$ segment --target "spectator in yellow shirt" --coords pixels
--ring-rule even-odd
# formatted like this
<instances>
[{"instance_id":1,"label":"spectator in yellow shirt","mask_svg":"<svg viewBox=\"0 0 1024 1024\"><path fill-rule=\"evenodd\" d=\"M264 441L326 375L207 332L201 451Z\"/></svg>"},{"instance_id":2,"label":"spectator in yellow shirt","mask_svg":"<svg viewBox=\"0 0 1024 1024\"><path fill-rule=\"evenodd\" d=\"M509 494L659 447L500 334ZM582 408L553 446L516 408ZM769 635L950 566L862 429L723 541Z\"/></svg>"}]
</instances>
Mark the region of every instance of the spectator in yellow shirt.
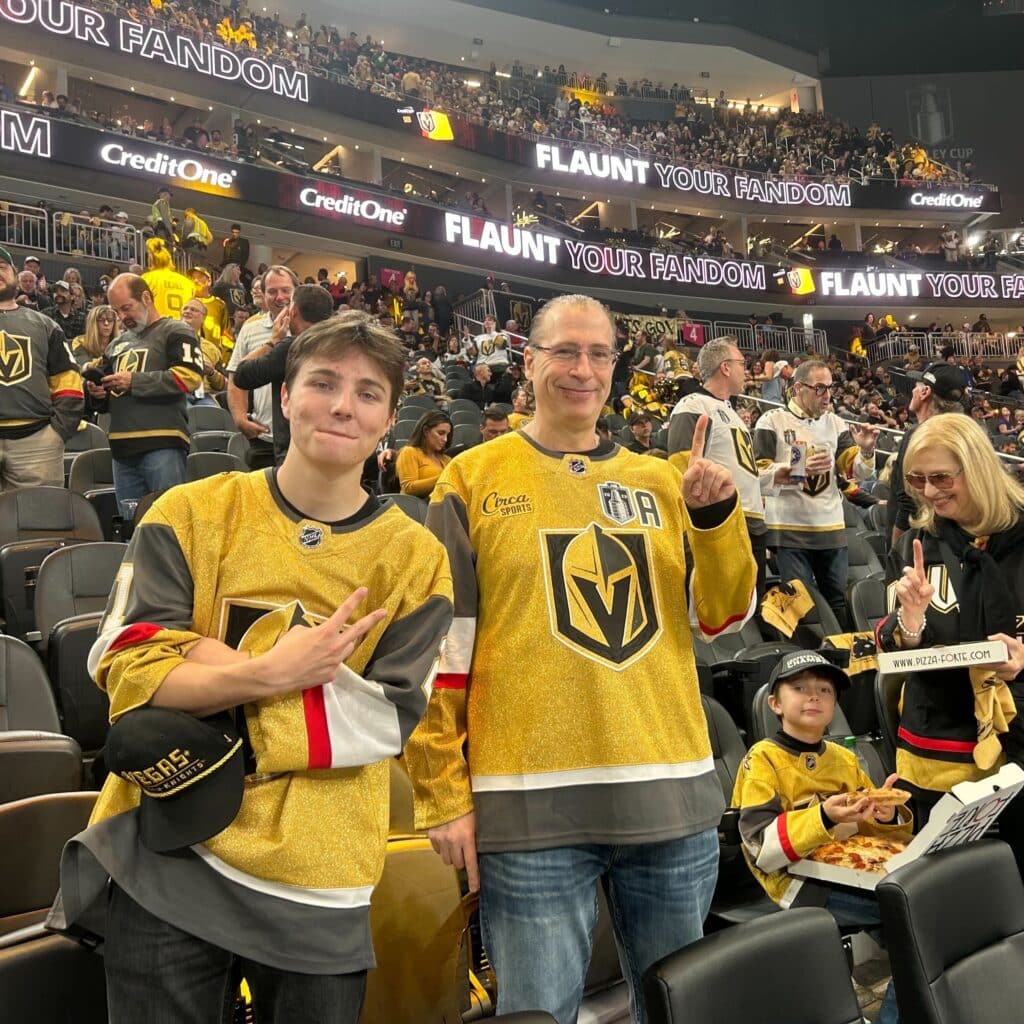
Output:
<instances>
[{"instance_id":1,"label":"spectator in yellow shirt","mask_svg":"<svg viewBox=\"0 0 1024 1024\"><path fill-rule=\"evenodd\" d=\"M452 433L452 426L449 417L441 411L428 411L418 421L407 445L398 452L396 470L402 493L425 498L429 497L443 469L452 459L447 453Z\"/></svg>"}]
</instances>

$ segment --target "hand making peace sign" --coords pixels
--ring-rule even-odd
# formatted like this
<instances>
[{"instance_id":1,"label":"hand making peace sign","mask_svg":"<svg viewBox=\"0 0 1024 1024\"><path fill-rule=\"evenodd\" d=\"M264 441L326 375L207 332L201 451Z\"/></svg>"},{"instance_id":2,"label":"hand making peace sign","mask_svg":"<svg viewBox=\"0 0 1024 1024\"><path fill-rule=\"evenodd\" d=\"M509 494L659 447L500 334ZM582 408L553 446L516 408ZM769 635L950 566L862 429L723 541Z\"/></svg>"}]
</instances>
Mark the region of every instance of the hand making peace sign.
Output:
<instances>
[{"instance_id":1,"label":"hand making peace sign","mask_svg":"<svg viewBox=\"0 0 1024 1024\"><path fill-rule=\"evenodd\" d=\"M710 420L707 415L701 415L698 419L694 432L689 463L682 480L681 491L686 506L691 509L703 508L728 498L735 494L736 489L731 474L727 468L704 458L704 451Z\"/></svg>"}]
</instances>

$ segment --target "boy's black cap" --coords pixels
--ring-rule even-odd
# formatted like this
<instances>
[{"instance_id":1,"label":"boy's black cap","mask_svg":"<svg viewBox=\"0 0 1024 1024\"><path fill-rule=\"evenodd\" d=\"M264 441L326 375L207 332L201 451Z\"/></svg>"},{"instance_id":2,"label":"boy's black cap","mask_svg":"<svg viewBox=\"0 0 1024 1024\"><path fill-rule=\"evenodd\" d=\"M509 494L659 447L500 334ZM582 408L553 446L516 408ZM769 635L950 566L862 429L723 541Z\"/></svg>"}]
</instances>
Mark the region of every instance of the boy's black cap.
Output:
<instances>
[{"instance_id":1,"label":"boy's black cap","mask_svg":"<svg viewBox=\"0 0 1024 1024\"><path fill-rule=\"evenodd\" d=\"M141 840L146 847L160 853L183 849L211 838L231 824L241 807L245 774L243 743L228 714L201 719L180 710L144 707L123 714L109 731L104 753L108 770L139 786L141 793L139 825Z\"/></svg>"},{"instance_id":2,"label":"boy's black cap","mask_svg":"<svg viewBox=\"0 0 1024 1024\"><path fill-rule=\"evenodd\" d=\"M906 375L913 380L922 382L929 386L936 395L944 400L957 401L963 398L965 386L963 376L959 368L945 362L937 362L932 364L924 371L908 371Z\"/></svg>"},{"instance_id":3,"label":"boy's black cap","mask_svg":"<svg viewBox=\"0 0 1024 1024\"><path fill-rule=\"evenodd\" d=\"M796 651L783 656L773 670L768 680L769 692L773 693L778 683L808 670L832 680L838 692L849 687L850 681L847 673L822 654L814 651Z\"/></svg>"}]
</instances>

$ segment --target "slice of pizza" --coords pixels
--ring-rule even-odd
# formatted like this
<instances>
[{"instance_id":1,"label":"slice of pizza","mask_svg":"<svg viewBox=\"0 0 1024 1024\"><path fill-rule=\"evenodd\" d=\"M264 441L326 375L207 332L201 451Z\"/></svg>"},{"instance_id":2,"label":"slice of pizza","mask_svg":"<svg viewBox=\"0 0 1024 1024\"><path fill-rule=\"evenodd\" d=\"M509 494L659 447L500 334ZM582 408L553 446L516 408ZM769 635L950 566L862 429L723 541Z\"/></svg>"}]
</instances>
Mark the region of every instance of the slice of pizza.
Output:
<instances>
[{"instance_id":1,"label":"slice of pizza","mask_svg":"<svg viewBox=\"0 0 1024 1024\"><path fill-rule=\"evenodd\" d=\"M811 853L808 859L833 866L874 873L884 873L889 859L905 849L907 845L901 842L868 835L856 835L846 840L824 844Z\"/></svg>"},{"instance_id":2,"label":"slice of pizza","mask_svg":"<svg viewBox=\"0 0 1024 1024\"><path fill-rule=\"evenodd\" d=\"M901 806L909 801L912 795L909 791L893 788L876 788L874 789L863 789L847 794L847 803L852 804L863 798L867 798L880 807Z\"/></svg>"}]
</instances>

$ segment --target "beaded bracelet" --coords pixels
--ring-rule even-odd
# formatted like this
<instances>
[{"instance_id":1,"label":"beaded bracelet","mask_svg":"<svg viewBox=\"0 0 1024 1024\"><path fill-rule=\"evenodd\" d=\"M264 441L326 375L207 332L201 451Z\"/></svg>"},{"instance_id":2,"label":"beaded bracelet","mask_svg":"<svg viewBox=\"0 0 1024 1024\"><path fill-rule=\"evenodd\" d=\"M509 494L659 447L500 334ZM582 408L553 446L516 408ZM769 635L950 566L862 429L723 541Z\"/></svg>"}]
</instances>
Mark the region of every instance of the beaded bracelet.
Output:
<instances>
[{"instance_id":1,"label":"beaded bracelet","mask_svg":"<svg viewBox=\"0 0 1024 1024\"><path fill-rule=\"evenodd\" d=\"M916 631L909 630L904 624L902 616L902 607L898 607L896 615L897 625L902 636L906 639L915 640L921 638L926 626L926 616L922 615L922 620L920 628Z\"/></svg>"}]
</instances>

